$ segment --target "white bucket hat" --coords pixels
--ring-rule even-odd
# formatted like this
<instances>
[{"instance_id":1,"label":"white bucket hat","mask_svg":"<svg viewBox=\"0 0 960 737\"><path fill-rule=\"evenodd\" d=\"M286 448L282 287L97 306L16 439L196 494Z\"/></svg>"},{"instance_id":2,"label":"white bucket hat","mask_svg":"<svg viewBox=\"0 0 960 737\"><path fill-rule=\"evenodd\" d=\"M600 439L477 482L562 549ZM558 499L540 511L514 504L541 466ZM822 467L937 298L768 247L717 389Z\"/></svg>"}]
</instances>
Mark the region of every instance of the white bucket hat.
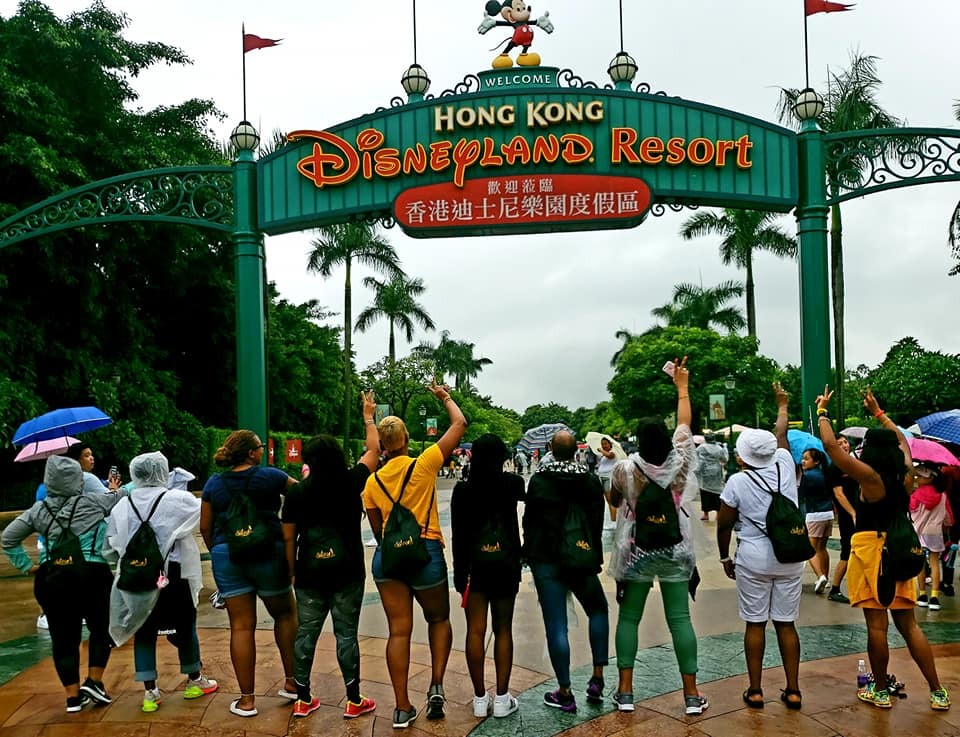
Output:
<instances>
[{"instance_id":1,"label":"white bucket hat","mask_svg":"<svg viewBox=\"0 0 960 737\"><path fill-rule=\"evenodd\" d=\"M769 466L773 462L777 446L777 440L774 434L766 430L756 429L747 429L740 434L736 443L736 454L750 467L758 469Z\"/></svg>"}]
</instances>

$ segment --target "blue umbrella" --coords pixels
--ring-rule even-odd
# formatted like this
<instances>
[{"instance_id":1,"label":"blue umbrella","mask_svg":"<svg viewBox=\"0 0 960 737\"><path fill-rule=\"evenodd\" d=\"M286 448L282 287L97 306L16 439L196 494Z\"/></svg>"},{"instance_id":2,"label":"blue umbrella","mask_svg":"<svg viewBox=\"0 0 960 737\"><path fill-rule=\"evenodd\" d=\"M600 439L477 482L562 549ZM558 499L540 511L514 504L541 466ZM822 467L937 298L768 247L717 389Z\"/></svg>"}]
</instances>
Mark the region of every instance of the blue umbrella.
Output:
<instances>
[{"instance_id":1,"label":"blue umbrella","mask_svg":"<svg viewBox=\"0 0 960 737\"><path fill-rule=\"evenodd\" d=\"M57 409L27 421L18 428L12 441L14 445L22 445L32 442L57 438L68 435L72 435L92 430L111 424L113 420L99 409L92 406Z\"/></svg>"},{"instance_id":2,"label":"blue umbrella","mask_svg":"<svg viewBox=\"0 0 960 737\"><path fill-rule=\"evenodd\" d=\"M787 435L791 454L795 463L800 463L804 452L809 449L814 448L823 453L824 448L821 440L810 433L801 430L793 429L789 429Z\"/></svg>"},{"instance_id":3,"label":"blue umbrella","mask_svg":"<svg viewBox=\"0 0 960 737\"><path fill-rule=\"evenodd\" d=\"M960 408L951 410L934 413L916 420L923 435L933 437L950 442L960 444Z\"/></svg>"},{"instance_id":4,"label":"blue umbrella","mask_svg":"<svg viewBox=\"0 0 960 737\"><path fill-rule=\"evenodd\" d=\"M529 454L535 449L544 451L548 442L557 431L564 430L572 433L569 427L562 423L546 423L530 429L526 431L517 446Z\"/></svg>"}]
</instances>

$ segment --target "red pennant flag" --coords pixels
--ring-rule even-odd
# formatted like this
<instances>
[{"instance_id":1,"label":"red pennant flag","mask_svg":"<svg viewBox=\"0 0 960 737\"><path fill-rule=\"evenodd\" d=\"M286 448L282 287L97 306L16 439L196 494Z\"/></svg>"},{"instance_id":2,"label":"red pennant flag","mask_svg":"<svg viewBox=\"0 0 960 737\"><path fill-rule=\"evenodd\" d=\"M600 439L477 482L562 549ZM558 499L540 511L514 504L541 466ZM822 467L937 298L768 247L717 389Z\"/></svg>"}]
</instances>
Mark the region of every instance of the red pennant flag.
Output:
<instances>
[{"instance_id":1,"label":"red pennant flag","mask_svg":"<svg viewBox=\"0 0 960 737\"><path fill-rule=\"evenodd\" d=\"M805 0L805 14L808 16L819 13L839 12L852 10L855 4L847 3L832 2L829 0Z\"/></svg>"},{"instance_id":2,"label":"red pennant flag","mask_svg":"<svg viewBox=\"0 0 960 737\"><path fill-rule=\"evenodd\" d=\"M246 53L253 50L267 48L279 45L283 39L271 39L263 38L253 34L243 33L243 52Z\"/></svg>"}]
</instances>

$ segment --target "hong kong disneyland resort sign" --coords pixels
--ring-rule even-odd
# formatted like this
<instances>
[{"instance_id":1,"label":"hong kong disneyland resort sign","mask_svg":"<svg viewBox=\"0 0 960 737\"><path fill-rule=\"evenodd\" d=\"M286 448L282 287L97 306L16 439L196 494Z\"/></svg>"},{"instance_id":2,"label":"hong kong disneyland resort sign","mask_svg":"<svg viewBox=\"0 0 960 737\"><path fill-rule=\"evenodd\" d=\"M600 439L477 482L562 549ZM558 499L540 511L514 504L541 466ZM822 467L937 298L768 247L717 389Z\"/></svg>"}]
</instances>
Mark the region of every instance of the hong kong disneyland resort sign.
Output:
<instances>
[{"instance_id":1,"label":"hong kong disneyland resort sign","mask_svg":"<svg viewBox=\"0 0 960 737\"><path fill-rule=\"evenodd\" d=\"M572 75L550 67L485 71L440 96L393 106L324 130L299 130L288 133L288 145L259 160L259 227L265 233L278 234L361 217L393 219L412 237L437 237L625 228L639 224L654 204L699 205L789 211L797 202L796 137L792 131L745 115L674 97L590 85L562 86Z\"/></svg>"}]
</instances>

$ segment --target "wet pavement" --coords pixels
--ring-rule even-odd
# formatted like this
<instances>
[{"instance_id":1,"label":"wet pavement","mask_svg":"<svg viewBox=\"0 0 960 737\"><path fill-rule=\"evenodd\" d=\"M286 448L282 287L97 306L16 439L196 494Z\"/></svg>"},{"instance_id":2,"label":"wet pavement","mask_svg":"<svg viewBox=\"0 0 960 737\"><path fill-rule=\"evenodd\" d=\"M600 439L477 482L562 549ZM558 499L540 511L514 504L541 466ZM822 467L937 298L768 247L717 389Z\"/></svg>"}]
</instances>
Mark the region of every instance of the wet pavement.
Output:
<instances>
[{"instance_id":1,"label":"wet pavement","mask_svg":"<svg viewBox=\"0 0 960 737\"><path fill-rule=\"evenodd\" d=\"M229 632L225 612L210 607L207 588L201 594L198 622L204 671L222 684L218 693L195 700L184 700L174 647L158 644L159 685L166 694L158 712L141 713L142 688L133 681L133 649L129 643L113 652L103 680L115 703L66 715L63 693L53 669L48 635L35 627L39 609L32 595L32 580L13 572L3 555L0 561L0 737L71 737L75 735L150 737L273 735L444 735L449 736L596 737L636 735L718 737L774 734L819 737L952 737L960 734L960 705L948 712L931 711L926 685L891 625L891 669L906 686L906 698L896 700L891 710L880 710L857 701L854 689L858 658L865 658L866 634L861 613L812 593L813 574L806 571L800 618L802 711L788 711L778 698L784 683L774 633L769 629L764 677L765 709L747 709L740 698L746 682L742 643L743 626L737 615L736 592L716 561L713 523L707 523L697 537L702 583L690 610L699 642L699 682L711 705L701 717L685 717L679 676L657 589L651 593L640 629L640 646L634 675L636 706L634 713L616 713L611 700L593 707L582 697L591 670L585 616L570 619L573 685L580 709L573 715L543 705L542 694L557 687L547 656L542 622L530 574L524 573L514 621L515 654L511 690L520 700L520 711L504 719L472 717L472 691L463 654L465 625L458 595L450 588L454 646L444 683L448 703L446 720L430 722L422 716L407 730L392 729L393 695L384 657L387 625L374 584L369 577L360 621L362 692L378 702L377 712L349 721L342 719L344 697L329 622L319 642L313 673L314 695L321 699L321 709L304 719L292 719L289 701L275 695L284 678L269 619L262 611L258 633L257 717L246 719L229 714L228 704L239 695L229 656ZM940 612L917 609L917 618L934 647L941 680L957 699L960 694L960 607L954 598L945 598ZM409 685L417 708L424 704L429 683L429 658L422 618L414 626ZM601 575L611 606L611 664L605 670L606 694L613 694L617 678L612 647L616 616L613 580ZM448 525L451 481L440 480L441 525ZM493 690L493 659L487 665L488 688ZM213 585L208 562L204 563L206 584ZM368 568L373 549L367 546Z\"/></svg>"}]
</instances>

